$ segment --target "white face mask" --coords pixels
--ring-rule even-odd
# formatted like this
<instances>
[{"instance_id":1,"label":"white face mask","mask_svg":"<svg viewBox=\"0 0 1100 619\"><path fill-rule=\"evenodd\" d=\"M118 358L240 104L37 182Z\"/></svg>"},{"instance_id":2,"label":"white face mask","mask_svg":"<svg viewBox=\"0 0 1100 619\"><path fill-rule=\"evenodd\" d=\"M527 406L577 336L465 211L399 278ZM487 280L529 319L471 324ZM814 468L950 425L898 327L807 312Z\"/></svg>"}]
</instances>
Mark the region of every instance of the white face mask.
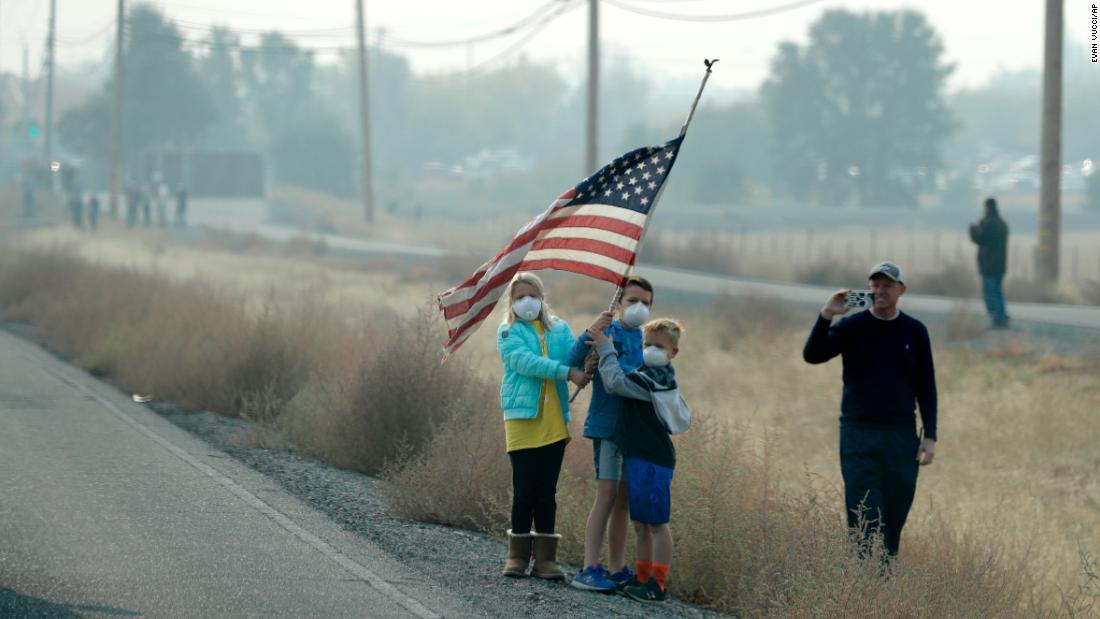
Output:
<instances>
[{"instance_id":1,"label":"white face mask","mask_svg":"<svg viewBox=\"0 0 1100 619\"><path fill-rule=\"evenodd\" d=\"M538 318L541 312L541 300L536 297L530 296L525 296L513 302L512 310L519 319L530 322Z\"/></svg>"},{"instance_id":2,"label":"white face mask","mask_svg":"<svg viewBox=\"0 0 1100 619\"><path fill-rule=\"evenodd\" d=\"M662 367L669 364L669 357L667 352L656 346L646 346L643 351L643 358L644 364L648 367Z\"/></svg>"},{"instance_id":3,"label":"white face mask","mask_svg":"<svg viewBox=\"0 0 1100 619\"><path fill-rule=\"evenodd\" d=\"M649 319L649 309L643 302L637 302L628 306L623 312L622 317L624 323L631 327L637 328L645 324Z\"/></svg>"}]
</instances>

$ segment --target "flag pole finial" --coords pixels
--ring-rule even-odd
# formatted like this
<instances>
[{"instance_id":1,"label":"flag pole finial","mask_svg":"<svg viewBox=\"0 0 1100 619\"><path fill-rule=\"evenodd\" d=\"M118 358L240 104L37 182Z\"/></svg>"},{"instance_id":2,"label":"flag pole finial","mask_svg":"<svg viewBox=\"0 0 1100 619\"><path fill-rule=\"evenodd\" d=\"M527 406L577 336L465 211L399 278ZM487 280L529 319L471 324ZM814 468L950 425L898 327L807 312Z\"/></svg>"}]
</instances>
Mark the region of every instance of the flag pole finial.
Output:
<instances>
[{"instance_id":1,"label":"flag pole finial","mask_svg":"<svg viewBox=\"0 0 1100 619\"><path fill-rule=\"evenodd\" d=\"M689 114L681 129L680 136L686 135L689 126L692 120L703 91L710 76L713 67L720 59L704 59L704 63L706 70L699 89L691 107Z\"/></svg>"}]
</instances>

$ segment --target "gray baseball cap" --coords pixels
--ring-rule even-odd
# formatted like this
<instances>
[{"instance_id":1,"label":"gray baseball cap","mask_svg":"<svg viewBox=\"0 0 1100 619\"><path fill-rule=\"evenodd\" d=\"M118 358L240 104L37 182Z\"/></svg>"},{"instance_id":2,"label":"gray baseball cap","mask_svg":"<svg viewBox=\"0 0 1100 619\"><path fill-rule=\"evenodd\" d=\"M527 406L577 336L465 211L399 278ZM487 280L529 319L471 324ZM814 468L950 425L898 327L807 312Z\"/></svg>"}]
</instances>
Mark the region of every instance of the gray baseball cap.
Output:
<instances>
[{"instance_id":1,"label":"gray baseball cap","mask_svg":"<svg viewBox=\"0 0 1100 619\"><path fill-rule=\"evenodd\" d=\"M882 274L897 282L904 284L904 279L901 270L896 264L889 262L883 262L874 266L871 270L868 279L872 278L878 274Z\"/></svg>"}]
</instances>

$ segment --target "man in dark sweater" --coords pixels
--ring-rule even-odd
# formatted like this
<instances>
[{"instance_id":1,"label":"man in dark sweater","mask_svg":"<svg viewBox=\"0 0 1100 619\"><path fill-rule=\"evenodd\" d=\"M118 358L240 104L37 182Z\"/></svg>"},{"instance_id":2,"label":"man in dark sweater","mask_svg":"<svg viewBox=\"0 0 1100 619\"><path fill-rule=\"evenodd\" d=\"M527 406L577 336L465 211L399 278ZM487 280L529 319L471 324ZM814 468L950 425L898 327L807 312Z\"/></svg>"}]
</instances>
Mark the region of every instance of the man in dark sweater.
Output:
<instances>
[{"instance_id":1,"label":"man in dark sweater","mask_svg":"<svg viewBox=\"0 0 1100 619\"><path fill-rule=\"evenodd\" d=\"M982 281L982 292L989 315L995 329L1009 328L1009 318L1006 313L1003 289L1003 281L1007 268L1007 247L1009 231L1006 223L999 215L996 199L989 197L984 204L984 216L980 222L970 224L969 231L971 239L978 247L977 261Z\"/></svg>"},{"instance_id":2,"label":"man in dark sweater","mask_svg":"<svg viewBox=\"0 0 1100 619\"><path fill-rule=\"evenodd\" d=\"M849 528L865 530L865 541L880 533L889 557L897 554L902 530L915 495L918 466L930 464L935 454L937 402L933 360L928 332L923 323L897 310L898 300L907 290L900 268L889 262L874 266L869 276L869 288L874 296L873 306L831 326L833 318L851 310L845 301L849 290L840 290L827 300L802 351L805 361L814 364L825 363L839 354L843 361L843 388L840 422L840 458ZM915 410L918 403L924 436L922 441L915 430Z\"/></svg>"}]
</instances>

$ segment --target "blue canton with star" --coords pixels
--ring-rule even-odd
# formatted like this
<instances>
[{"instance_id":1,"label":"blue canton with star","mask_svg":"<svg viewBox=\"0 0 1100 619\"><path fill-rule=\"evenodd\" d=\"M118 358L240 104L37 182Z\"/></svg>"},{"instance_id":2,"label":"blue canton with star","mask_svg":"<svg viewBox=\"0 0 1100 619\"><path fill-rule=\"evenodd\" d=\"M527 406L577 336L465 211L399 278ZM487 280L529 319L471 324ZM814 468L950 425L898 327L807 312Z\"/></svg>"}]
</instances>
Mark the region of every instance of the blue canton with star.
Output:
<instances>
[{"instance_id":1,"label":"blue canton with star","mask_svg":"<svg viewBox=\"0 0 1100 619\"><path fill-rule=\"evenodd\" d=\"M584 180L575 187L576 196L563 207L590 204L600 204L625 208L647 214L652 206L675 161L683 139L682 135L660 146L644 147L629 152L619 157Z\"/></svg>"}]
</instances>

